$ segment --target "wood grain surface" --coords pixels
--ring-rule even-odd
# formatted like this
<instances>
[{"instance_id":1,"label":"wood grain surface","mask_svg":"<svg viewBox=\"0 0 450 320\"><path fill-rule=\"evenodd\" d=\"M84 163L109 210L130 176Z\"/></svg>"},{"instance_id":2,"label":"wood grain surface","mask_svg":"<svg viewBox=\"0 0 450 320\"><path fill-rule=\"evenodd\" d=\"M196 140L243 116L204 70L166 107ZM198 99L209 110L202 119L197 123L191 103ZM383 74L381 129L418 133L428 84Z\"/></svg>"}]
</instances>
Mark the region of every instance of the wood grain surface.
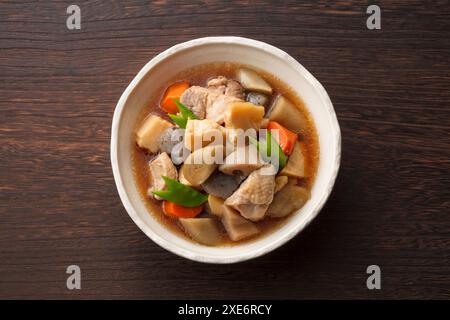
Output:
<instances>
[{"instance_id":1,"label":"wood grain surface","mask_svg":"<svg viewBox=\"0 0 450 320\"><path fill-rule=\"evenodd\" d=\"M147 298L198 298L357 299L450 298L450 6L448 1L182 1L2 1L0 5L0 298ZM319 216L307 229L283 247L261 258L234 265L205 265L183 259L163 250L146 237L129 218L116 192L109 158L110 128L115 104L130 81L145 63L164 49L183 41L212 35L237 35L264 41L283 49L297 59L321 81L333 101L342 130L343 152L341 169L332 195ZM366 7L374 2L381 6L382 30L367 30ZM372 264L380 265L382 273L382 290L366 289L366 267ZM82 290L66 289L66 266L78 264L82 271ZM66 25L66 7L73 2L81 7L81 30L67 30Z\"/></svg>"}]
</instances>

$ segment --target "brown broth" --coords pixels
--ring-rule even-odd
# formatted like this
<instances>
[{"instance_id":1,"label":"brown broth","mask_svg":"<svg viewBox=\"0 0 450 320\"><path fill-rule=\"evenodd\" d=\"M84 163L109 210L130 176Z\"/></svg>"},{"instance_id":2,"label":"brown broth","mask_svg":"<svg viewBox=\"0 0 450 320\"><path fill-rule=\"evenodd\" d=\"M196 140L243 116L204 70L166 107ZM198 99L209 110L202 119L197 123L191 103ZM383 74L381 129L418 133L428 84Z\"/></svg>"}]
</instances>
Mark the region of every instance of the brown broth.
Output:
<instances>
[{"instance_id":1,"label":"brown broth","mask_svg":"<svg viewBox=\"0 0 450 320\"><path fill-rule=\"evenodd\" d=\"M311 116L300 97L288 86L276 77L264 71L253 69L269 83L274 90L271 100L278 94L282 94L297 106L301 112L305 115L308 121L308 127L299 134L299 140L304 141L307 150L306 155L306 172L307 178L298 180L297 184L302 186L310 190L314 182L318 166L319 152L318 140L316 130ZM182 71L162 86L158 94L151 98L149 102L143 109L136 124L136 129L144 119L151 113L156 114L168 120L166 112L159 108L159 103L166 88L172 83L177 81L186 80L192 85L206 86L208 80L221 75L235 79L236 70L243 65L231 63L212 63L198 66ZM135 144L132 156L134 177L142 198L143 198L149 210L149 213L153 215L168 228L174 232L186 238L191 239L183 231L176 218L167 217L163 212L161 206L161 202L147 196L147 190L149 186L148 167L148 162L155 156L146 153ZM251 241L266 235L276 230L288 220L290 216L276 219L265 219L256 223L261 232L256 236L236 242L231 241L223 230L223 246L230 245ZM270 106L272 101L267 104Z\"/></svg>"}]
</instances>

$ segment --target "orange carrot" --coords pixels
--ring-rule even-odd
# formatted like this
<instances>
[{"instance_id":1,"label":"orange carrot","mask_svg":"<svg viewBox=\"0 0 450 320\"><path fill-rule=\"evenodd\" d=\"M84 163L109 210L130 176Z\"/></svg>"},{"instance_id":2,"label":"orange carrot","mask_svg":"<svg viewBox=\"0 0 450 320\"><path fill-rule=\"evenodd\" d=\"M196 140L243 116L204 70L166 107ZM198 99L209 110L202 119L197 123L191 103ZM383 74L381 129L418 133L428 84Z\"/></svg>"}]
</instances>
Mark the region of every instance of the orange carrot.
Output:
<instances>
[{"instance_id":1,"label":"orange carrot","mask_svg":"<svg viewBox=\"0 0 450 320\"><path fill-rule=\"evenodd\" d=\"M295 143L297 140L297 134L289 130L278 123L274 121L269 121L267 128L269 131L278 130L278 137L277 141L283 151L286 155L290 155L291 154L294 147ZM276 135L274 135L275 139Z\"/></svg>"},{"instance_id":2,"label":"orange carrot","mask_svg":"<svg viewBox=\"0 0 450 320\"><path fill-rule=\"evenodd\" d=\"M199 206L195 207L187 207L181 206L169 201L165 200L164 202L163 200L163 210L166 215L177 218L193 218L199 214L201 212L203 208L203 204Z\"/></svg>"},{"instance_id":3,"label":"orange carrot","mask_svg":"<svg viewBox=\"0 0 450 320\"><path fill-rule=\"evenodd\" d=\"M177 99L179 100L184 91L189 88L190 84L186 81L181 81L183 82L177 82L168 87L160 103L160 107L166 111L167 112L172 114L176 114L179 112L178 108L173 100L173 99Z\"/></svg>"}]
</instances>

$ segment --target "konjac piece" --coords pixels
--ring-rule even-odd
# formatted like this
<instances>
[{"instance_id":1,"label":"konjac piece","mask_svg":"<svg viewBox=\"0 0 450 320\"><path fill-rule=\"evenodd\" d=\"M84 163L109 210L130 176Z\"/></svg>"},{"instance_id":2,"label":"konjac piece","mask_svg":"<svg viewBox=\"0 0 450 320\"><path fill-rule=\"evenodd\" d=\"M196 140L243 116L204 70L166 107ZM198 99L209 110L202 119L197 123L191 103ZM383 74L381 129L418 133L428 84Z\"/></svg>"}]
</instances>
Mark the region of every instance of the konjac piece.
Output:
<instances>
[{"instance_id":1,"label":"konjac piece","mask_svg":"<svg viewBox=\"0 0 450 320\"><path fill-rule=\"evenodd\" d=\"M211 195L223 198L228 198L236 190L243 179L242 175L231 175L225 174L217 170L201 185L205 192Z\"/></svg>"}]
</instances>

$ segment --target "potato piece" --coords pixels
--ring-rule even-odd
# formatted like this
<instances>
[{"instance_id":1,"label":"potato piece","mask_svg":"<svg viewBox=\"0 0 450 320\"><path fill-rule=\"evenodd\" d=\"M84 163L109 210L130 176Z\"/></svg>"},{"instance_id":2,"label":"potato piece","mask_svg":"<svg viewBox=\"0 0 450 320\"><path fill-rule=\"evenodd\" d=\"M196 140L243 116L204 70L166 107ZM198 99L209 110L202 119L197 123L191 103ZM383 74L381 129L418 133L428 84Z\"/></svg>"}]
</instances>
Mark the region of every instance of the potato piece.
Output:
<instances>
[{"instance_id":1,"label":"potato piece","mask_svg":"<svg viewBox=\"0 0 450 320\"><path fill-rule=\"evenodd\" d=\"M224 128L214 121L209 119L197 120L193 120L189 119L187 123L185 132L184 141L184 146L188 149L192 151L202 148L214 142L214 144L224 144L225 140L224 136L225 132ZM217 141L216 139L222 139Z\"/></svg>"},{"instance_id":2,"label":"potato piece","mask_svg":"<svg viewBox=\"0 0 450 320\"><path fill-rule=\"evenodd\" d=\"M179 220L181 224L185 230L194 240L199 242L199 243L211 246L218 245L222 240L221 233L217 222L215 218L180 218Z\"/></svg>"},{"instance_id":3,"label":"potato piece","mask_svg":"<svg viewBox=\"0 0 450 320\"><path fill-rule=\"evenodd\" d=\"M236 211L228 206L224 206L223 216L222 218L222 222L231 240L236 241L243 240L241 239L247 238L256 234L260 231L259 230L254 223L244 218Z\"/></svg>"},{"instance_id":4,"label":"potato piece","mask_svg":"<svg viewBox=\"0 0 450 320\"><path fill-rule=\"evenodd\" d=\"M246 68L242 68L238 70L238 79L241 84L246 90L250 91L254 91L264 93L270 95L272 94L272 89L268 83L254 71Z\"/></svg>"},{"instance_id":5,"label":"potato piece","mask_svg":"<svg viewBox=\"0 0 450 320\"><path fill-rule=\"evenodd\" d=\"M275 179L275 191L273 192L277 193L278 192L285 187L288 182L289 178L286 176L277 176Z\"/></svg>"},{"instance_id":6,"label":"potato piece","mask_svg":"<svg viewBox=\"0 0 450 320\"><path fill-rule=\"evenodd\" d=\"M209 213L216 216L220 218L223 216L224 208L224 199L212 195L208 195L208 202L206 208Z\"/></svg>"},{"instance_id":7,"label":"potato piece","mask_svg":"<svg viewBox=\"0 0 450 320\"><path fill-rule=\"evenodd\" d=\"M310 192L306 189L302 187L291 185L287 185L275 195L274 199L268 208L266 216L277 218L284 217L288 215L301 208L307 201L310 197Z\"/></svg>"},{"instance_id":8,"label":"potato piece","mask_svg":"<svg viewBox=\"0 0 450 320\"><path fill-rule=\"evenodd\" d=\"M305 158L304 153L305 151L301 141L297 141L294 146L293 150L289 158L286 166L281 170L280 175L285 175L291 177L301 178L305 177Z\"/></svg>"},{"instance_id":9,"label":"potato piece","mask_svg":"<svg viewBox=\"0 0 450 320\"><path fill-rule=\"evenodd\" d=\"M189 155L182 166L180 170L180 176L185 180L192 186L197 187L204 183L217 167L218 166L217 161L215 161L214 157L223 158L224 147L221 144L216 146L208 146L204 148L195 151Z\"/></svg>"},{"instance_id":10,"label":"potato piece","mask_svg":"<svg viewBox=\"0 0 450 320\"><path fill-rule=\"evenodd\" d=\"M156 115L150 114L144 121L136 132L136 141L139 147L149 150L150 153L155 153L159 150L160 137L165 130L173 126L170 122L167 121Z\"/></svg>"},{"instance_id":11,"label":"potato piece","mask_svg":"<svg viewBox=\"0 0 450 320\"><path fill-rule=\"evenodd\" d=\"M234 102L229 104L225 113L225 127L230 128L238 128L246 130L247 129L252 128L256 130L260 128L264 115L265 111L264 107L255 105L251 103L247 102Z\"/></svg>"},{"instance_id":12,"label":"potato piece","mask_svg":"<svg viewBox=\"0 0 450 320\"><path fill-rule=\"evenodd\" d=\"M296 133L298 133L303 129L307 128L307 119L298 108L282 95L279 95L275 100L270 110L269 115L269 120L277 122L283 126Z\"/></svg>"}]
</instances>

